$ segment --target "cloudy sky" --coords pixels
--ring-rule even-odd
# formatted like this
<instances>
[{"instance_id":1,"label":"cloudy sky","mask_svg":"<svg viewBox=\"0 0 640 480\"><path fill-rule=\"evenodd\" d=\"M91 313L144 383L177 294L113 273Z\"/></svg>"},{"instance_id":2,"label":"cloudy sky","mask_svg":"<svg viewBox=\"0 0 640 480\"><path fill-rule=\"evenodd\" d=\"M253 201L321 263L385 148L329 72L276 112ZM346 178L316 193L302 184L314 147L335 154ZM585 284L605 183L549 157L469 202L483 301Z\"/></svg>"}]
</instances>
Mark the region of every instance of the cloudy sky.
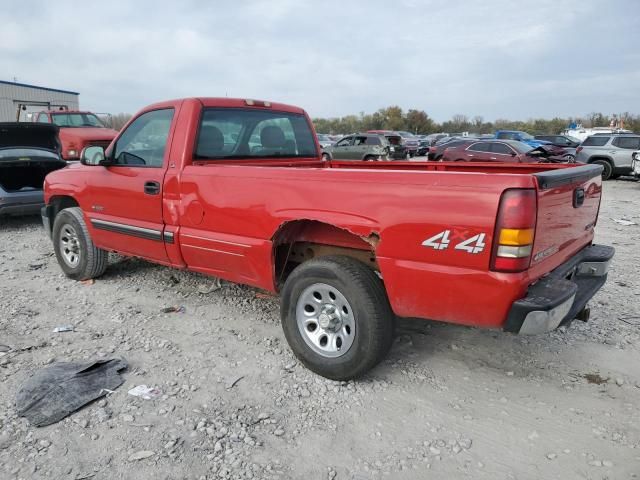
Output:
<instances>
[{"instance_id":1,"label":"cloudy sky","mask_svg":"<svg viewBox=\"0 0 640 480\"><path fill-rule=\"evenodd\" d=\"M82 107L102 112L133 112L154 101L187 96L223 96L266 99L304 106L314 118L373 111L389 105L421 109L440 122L458 113L484 116L485 120L584 115L592 111L640 113L640 0L429 0L309 1L301 0L63 1L3 0L0 31L0 79L78 91Z\"/></svg>"}]
</instances>

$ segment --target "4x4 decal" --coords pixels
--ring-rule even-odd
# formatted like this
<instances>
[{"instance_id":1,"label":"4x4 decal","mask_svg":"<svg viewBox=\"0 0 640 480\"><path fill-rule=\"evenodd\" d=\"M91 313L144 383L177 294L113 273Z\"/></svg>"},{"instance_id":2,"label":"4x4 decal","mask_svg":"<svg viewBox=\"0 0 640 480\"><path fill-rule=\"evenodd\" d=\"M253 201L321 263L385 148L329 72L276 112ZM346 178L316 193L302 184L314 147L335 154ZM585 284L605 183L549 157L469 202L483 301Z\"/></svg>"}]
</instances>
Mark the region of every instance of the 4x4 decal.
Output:
<instances>
[{"instance_id":1,"label":"4x4 decal","mask_svg":"<svg viewBox=\"0 0 640 480\"><path fill-rule=\"evenodd\" d=\"M465 239L455 245L454 249L465 251L472 254L477 254L482 252L486 245L485 243L486 233L481 233L472 236L472 237ZM428 248L432 248L436 250L445 250L450 246L451 242L450 236L452 232L449 230L445 230L423 241L421 245Z\"/></svg>"}]
</instances>

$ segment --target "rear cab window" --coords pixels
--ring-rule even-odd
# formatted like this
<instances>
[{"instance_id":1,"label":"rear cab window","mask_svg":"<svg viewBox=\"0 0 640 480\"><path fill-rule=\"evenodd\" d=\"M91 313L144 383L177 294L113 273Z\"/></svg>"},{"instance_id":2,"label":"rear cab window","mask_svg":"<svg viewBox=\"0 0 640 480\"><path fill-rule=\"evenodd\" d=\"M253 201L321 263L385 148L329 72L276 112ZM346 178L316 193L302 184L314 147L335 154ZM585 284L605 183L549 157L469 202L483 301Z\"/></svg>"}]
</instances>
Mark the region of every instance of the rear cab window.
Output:
<instances>
[{"instance_id":1,"label":"rear cab window","mask_svg":"<svg viewBox=\"0 0 640 480\"><path fill-rule=\"evenodd\" d=\"M304 115L295 113L245 108L204 108L201 119L195 149L195 158L200 160L264 158L268 157L299 158L317 157L314 135Z\"/></svg>"},{"instance_id":2,"label":"rear cab window","mask_svg":"<svg viewBox=\"0 0 640 480\"><path fill-rule=\"evenodd\" d=\"M604 146L609 141L610 137L608 136L591 136L584 140L582 144L583 147L588 146Z\"/></svg>"}]
</instances>

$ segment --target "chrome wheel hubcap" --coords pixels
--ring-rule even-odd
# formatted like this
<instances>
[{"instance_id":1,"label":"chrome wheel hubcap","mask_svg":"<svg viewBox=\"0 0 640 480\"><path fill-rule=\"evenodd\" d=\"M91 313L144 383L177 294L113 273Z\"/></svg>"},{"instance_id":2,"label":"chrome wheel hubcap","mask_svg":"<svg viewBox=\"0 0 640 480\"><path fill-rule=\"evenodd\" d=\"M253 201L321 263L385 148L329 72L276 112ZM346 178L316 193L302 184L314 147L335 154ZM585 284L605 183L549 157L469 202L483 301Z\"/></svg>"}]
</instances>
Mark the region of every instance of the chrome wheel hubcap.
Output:
<instances>
[{"instance_id":1,"label":"chrome wheel hubcap","mask_svg":"<svg viewBox=\"0 0 640 480\"><path fill-rule=\"evenodd\" d=\"M74 227L68 224L67 224L62 227L59 240L60 248L64 262L70 267L75 268L78 264L80 260L80 246L77 233Z\"/></svg>"},{"instance_id":2,"label":"chrome wheel hubcap","mask_svg":"<svg viewBox=\"0 0 640 480\"><path fill-rule=\"evenodd\" d=\"M325 357L334 358L344 355L352 346L355 336L356 325L351 306L344 295L337 289L327 284L317 283L306 288L299 297L296 307L296 316L298 329L306 344L315 352Z\"/></svg>"}]
</instances>

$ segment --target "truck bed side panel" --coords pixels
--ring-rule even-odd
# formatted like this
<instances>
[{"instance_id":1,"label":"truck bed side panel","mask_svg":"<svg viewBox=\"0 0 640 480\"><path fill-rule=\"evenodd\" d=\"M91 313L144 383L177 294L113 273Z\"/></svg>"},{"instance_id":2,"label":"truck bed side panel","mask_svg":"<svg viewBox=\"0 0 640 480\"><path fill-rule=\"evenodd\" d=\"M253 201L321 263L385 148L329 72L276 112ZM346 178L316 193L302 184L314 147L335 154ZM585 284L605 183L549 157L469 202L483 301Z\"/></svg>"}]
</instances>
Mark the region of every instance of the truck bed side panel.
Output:
<instances>
[{"instance_id":1,"label":"truck bed side panel","mask_svg":"<svg viewBox=\"0 0 640 480\"><path fill-rule=\"evenodd\" d=\"M377 256L383 278L388 283L390 302L398 315L496 327L505 318L508 305L523 294L527 284L526 276L519 277L501 292L496 286L508 284L499 274L487 279L496 212L502 191L509 187L532 188L534 184L531 175L449 173L445 172L374 171L318 168L299 169L276 167L189 165L182 171L180 213L182 254L189 267L225 278L274 290L273 272L265 269L273 264L270 240L282 224L295 220L314 220L336 226L368 241ZM467 239L484 234L483 247L474 253L455 247ZM447 231L448 248L436 249L422 245L425 240Z\"/></svg>"}]
</instances>

